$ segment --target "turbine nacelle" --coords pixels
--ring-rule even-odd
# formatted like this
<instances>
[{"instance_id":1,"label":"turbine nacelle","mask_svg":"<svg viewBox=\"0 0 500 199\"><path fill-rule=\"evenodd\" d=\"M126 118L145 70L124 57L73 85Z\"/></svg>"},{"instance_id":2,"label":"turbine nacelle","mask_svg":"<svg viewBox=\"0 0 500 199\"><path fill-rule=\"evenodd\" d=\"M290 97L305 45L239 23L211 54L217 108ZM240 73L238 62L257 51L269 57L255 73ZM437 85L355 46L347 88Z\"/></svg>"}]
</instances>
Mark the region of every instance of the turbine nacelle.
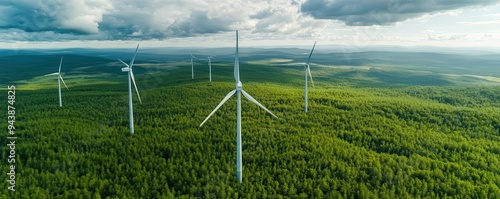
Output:
<instances>
[{"instance_id":1,"label":"turbine nacelle","mask_svg":"<svg viewBox=\"0 0 500 199\"><path fill-rule=\"evenodd\" d=\"M125 67L121 69L123 73L124 72L128 72L132 70L128 67Z\"/></svg>"}]
</instances>

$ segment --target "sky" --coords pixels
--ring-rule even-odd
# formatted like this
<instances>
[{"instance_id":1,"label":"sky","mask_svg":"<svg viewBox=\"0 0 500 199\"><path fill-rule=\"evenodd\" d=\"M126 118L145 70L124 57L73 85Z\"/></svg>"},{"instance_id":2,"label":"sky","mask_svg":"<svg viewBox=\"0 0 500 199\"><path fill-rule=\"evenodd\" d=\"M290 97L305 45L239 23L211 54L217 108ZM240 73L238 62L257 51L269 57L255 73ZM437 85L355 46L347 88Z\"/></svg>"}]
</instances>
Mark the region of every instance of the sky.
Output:
<instances>
[{"instance_id":1,"label":"sky","mask_svg":"<svg viewBox=\"0 0 500 199\"><path fill-rule=\"evenodd\" d=\"M138 42L147 47L217 47L234 45L234 30L240 30L240 46L312 45L313 41L318 41L318 45L342 45L358 47L378 45L419 46L424 45L448 47L485 47L496 48L500 47L500 0L264 0L97 0L0 0L0 49L19 48L66 48L81 47L100 48L111 47L115 48L135 46Z\"/></svg>"}]
</instances>

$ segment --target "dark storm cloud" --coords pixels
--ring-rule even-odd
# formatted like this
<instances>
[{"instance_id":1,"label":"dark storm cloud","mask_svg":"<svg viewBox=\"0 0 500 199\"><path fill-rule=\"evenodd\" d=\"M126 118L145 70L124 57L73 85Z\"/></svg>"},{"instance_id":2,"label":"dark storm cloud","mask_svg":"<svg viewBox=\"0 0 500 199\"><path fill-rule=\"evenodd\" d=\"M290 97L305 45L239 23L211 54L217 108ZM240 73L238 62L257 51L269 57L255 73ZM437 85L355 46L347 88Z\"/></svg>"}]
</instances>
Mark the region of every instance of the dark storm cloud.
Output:
<instances>
[{"instance_id":1,"label":"dark storm cloud","mask_svg":"<svg viewBox=\"0 0 500 199\"><path fill-rule=\"evenodd\" d=\"M8 29L15 28L23 30L27 32L46 31L53 30L55 19L47 14L40 10L35 10L27 6L17 5L4 5L1 13L0 14L0 29Z\"/></svg>"},{"instance_id":2,"label":"dark storm cloud","mask_svg":"<svg viewBox=\"0 0 500 199\"><path fill-rule=\"evenodd\" d=\"M308 0L301 5L301 11L318 19L332 19L341 21L350 26L389 25L409 19L423 16L427 14L432 14L466 7L477 6L484 6L500 2L499 0Z\"/></svg>"},{"instance_id":3,"label":"dark storm cloud","mask_svg":"<svg viewBox=\"0 0 500 199\"><path fill-rule=\"evenodd\" d=\"M162 39L172 37L185 37L215 33L231 30L247 18L246 13L234 8L239 5L226 6L231 3L226 2L221 6L217 3L202 2L194 0L179 1L163 0L150 1L130 0L46 0L42 1L24 0L1 0L0 5L0 33L6 34L10 32L24 32L23 37L17 40L43 39L52 40L92 39L103 40L150 39ZM59 33L62 37L56 37ZM241 10L246 9L241 6Z\"/></svg>"}]
</instances>

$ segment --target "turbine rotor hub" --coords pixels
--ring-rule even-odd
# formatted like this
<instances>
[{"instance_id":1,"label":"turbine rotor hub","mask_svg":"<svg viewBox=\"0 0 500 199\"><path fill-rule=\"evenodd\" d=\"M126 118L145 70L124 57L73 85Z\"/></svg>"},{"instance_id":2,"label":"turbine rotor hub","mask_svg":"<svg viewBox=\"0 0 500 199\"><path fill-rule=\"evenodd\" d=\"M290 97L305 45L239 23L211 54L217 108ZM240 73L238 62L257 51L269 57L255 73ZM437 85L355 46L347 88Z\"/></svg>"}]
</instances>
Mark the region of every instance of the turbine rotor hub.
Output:
<instances>
[{"instance_id":1,"label":"turbine rotor hub","mask_svg":"<svg viewBox=\"0 0 500 199\"><path fill-rule=\"evenodd\" d=\"M237 91L241 91L242 89L242 84L240 81L236 83L236 89Z\"/></svg>"}]
</instances>

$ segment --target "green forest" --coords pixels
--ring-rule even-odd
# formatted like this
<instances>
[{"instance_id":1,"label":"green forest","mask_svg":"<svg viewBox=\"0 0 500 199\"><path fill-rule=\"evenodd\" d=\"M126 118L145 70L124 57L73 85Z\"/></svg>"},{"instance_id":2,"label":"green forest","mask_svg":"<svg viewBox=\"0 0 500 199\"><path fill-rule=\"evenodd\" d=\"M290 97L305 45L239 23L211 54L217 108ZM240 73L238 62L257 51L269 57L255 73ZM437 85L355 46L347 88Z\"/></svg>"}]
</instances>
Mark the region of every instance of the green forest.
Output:
<instances>
[{"instance_id":1,"label":"green forest","mask_svg":"<svg viewBox=\"0 0 500 199\"><path fill-rule=\"evenodd\" d=\"M192 80L189 65L147 70L147 63L138 61L136 80L143 104L134 96L135 134L130 135L128 128L128 99L126 74L119 71L119 65L102 76L83 76L85 71L66 70L64 77L69 90L62 90L63 108L58 106L57 79L50 77L27 78L11 83L17 86L16 95L16 192L9 191L7 182L2 179L1 198L288 198L500 198L500 84L459 84L433 76L382 70L364 70L352 68L335 68L311 66L314 83L309 89L309 113L303 112L303 67L241 62L241 79L245 90L277 116L277 120L248 100L242 101L243 183L238 183L235 172L236 153L236 98L232 98L201 127L200 123L235 85L232 76L232 63L213 63L213 82L208 82L208 68L197 61L196 80ZM8 159L7 123L1 122L1 162ZM1 106L8 106L6 86L0 92ZM2 164L1 172L9 172L8 164ZM7 122L7 116L2 112L0 119ZM402 75L400 79L390 78Z\"/></svg>"}]
</instances>

